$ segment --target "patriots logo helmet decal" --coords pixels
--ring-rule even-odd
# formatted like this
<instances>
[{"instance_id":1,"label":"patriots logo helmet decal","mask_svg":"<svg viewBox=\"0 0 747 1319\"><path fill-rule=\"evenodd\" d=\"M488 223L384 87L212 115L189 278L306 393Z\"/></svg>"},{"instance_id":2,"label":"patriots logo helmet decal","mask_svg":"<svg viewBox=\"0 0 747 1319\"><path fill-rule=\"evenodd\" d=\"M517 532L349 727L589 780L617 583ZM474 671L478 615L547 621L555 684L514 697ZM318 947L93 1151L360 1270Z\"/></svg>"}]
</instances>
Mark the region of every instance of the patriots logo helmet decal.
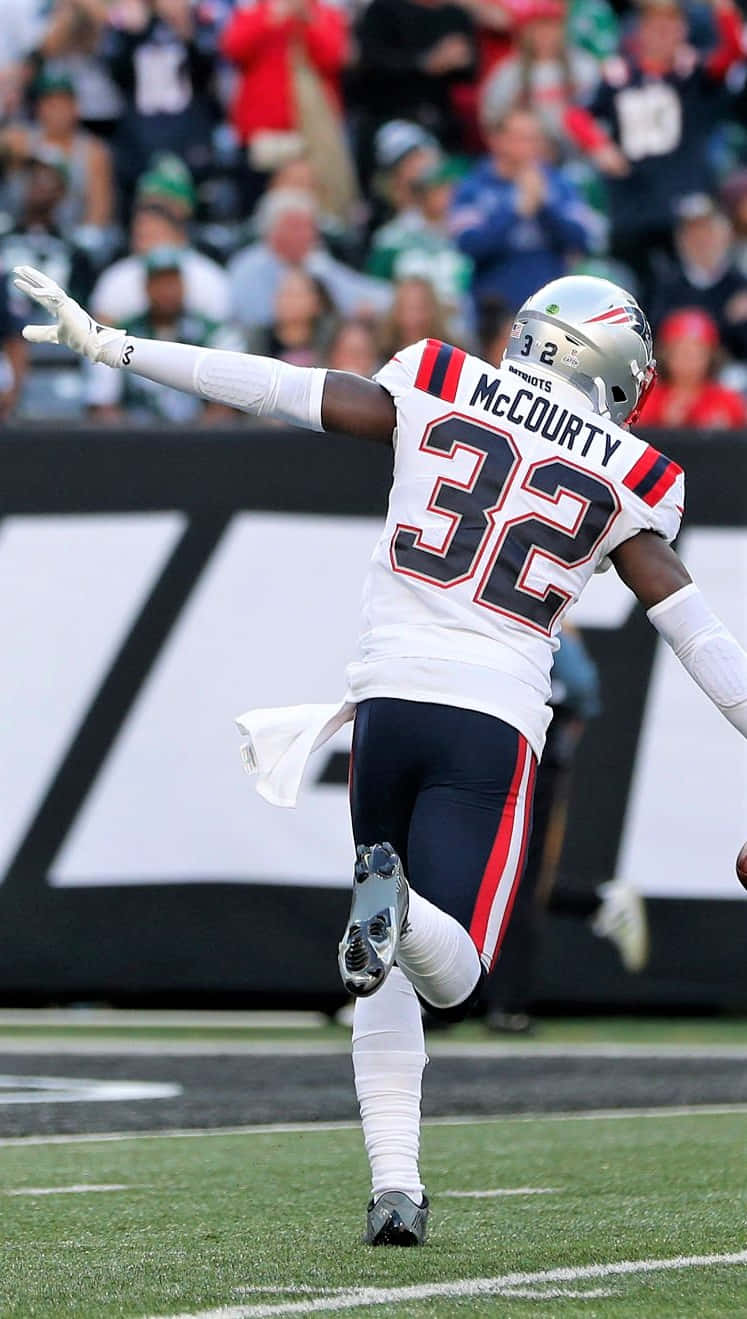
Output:
<instances>
[{"instance_id":1,"label":"patriots logo helmet decal","mask_svg":"<svg viewBox=\"0 0 747 1319\"><path fill-rule=\"evenodd\" d=\"M640 307L636 303L627 308L630 313L630 320L631 328L640 335L644 343L649 354L653 354L653 336L651 326L646 316Z\"/></svg>"},{"instance_id":2,"label":"patriots logo helmet decal","mask_svg":"<svg viewBox=\"0 0 747 1319\"><path fill-rule=\"evenodd\" d=\"M584 324L603 324L609 326L625 326L631 329L641 337L649 353L653 352L653 338L651 328L647 318L640 307L634 303L615 306L586 320Z\"/></svg>"}]
</instances>

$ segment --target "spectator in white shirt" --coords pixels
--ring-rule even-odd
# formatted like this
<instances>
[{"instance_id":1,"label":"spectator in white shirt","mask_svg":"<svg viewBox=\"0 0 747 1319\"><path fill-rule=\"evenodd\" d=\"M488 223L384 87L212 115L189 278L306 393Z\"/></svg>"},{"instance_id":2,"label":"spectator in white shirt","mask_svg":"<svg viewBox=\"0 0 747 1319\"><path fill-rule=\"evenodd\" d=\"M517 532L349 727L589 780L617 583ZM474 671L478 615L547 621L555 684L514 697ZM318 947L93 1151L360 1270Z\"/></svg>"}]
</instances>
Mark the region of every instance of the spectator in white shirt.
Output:
<instances>
[{"instance_id":1,"label":"spectator in white shirt","mask_svg":"<svg viewBox=\"0 0 747 1319\"><path fill-rule=\"evenodd\" d=\"M95 285L91 298L91 311L97 319L110 324L123 325L131 318L143 313L148 305L143 256L155 248L168 247L183 250L184 305L187 312L198 314L218 323L230 318L230 299L227 275L217 263L190 247L186 222L164 203L149 195L137 204L132 218L130 241L130 255L116 262L104 272Z\"/></svg>"},{"instance_id":2,"label":"spectator in white shirt","mask_svg":"<svg viewBox=\"0 0 747 1319\"><path fill-rule=\"evenodd\" d=\"M267 193L259 204L256 219L260 239L236 255L228 266L234 321L248 329L272 324L276 292L288 267L301 266L323 285L335 310L342 316L350 316L365 312L383 314L391 304L392 292L389 283L362 274L334 258L322 244L319 233L315 200L307 193L293 189L277 189Z\"/></svg>"}]
</instances>

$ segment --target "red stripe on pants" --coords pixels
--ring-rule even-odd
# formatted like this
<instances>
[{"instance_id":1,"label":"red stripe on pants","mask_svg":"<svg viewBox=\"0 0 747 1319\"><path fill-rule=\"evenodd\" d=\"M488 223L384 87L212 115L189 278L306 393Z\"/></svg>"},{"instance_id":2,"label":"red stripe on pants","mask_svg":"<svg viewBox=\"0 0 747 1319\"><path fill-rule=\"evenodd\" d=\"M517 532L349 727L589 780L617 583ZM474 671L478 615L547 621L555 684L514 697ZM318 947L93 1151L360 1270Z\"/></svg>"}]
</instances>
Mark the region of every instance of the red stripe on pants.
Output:
<instances>
[{"instance_id":1,"label":"red stripe on pants","mask_svg":"<svg viewBox=\"0 0 747 1319\"><path fill-rule=\"evenodd\" d=\"M533 798L536 773L536 761L532 758L526 792L522 844L516 872L507 904L505 909L496 943L491 955L489 971L492 970L502 945L503 939L508 928L519 884L523 874L530 832L531 806Z\"/></svg>"},{"instance_id":2,"label":"red stripe on pants","mask_svg":"<svg viewBox=\"0 0 747 1319\"><path fill-rule=\"evenodd\" d=\"M525 738L519 733L517 759L509 790L490 854L481 880L470 926L470 934L480 955L484 946L492 907L505 867L513 834L519 788L526 764L526 756L532 754Z\"/></svg>"}]
</instances>

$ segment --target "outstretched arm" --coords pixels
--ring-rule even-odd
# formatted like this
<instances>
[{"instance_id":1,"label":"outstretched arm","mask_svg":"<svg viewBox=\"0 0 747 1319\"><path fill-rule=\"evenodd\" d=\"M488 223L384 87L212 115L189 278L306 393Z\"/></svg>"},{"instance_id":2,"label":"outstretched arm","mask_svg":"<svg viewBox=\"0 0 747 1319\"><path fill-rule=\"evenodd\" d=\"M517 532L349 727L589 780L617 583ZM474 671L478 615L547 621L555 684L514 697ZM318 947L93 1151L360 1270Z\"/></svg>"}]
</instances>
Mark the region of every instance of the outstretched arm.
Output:
<instances>
[{"instance_id":1,"label":"outstretched arm","mask_svg":"<svg viewBox=\"0 0 747 1319\"><path fill-rule=\"evenodd\" d=\"M678 556L657 533L643 531L625 542L611 554L612 561L621 578L645 606L649 619L670 646L692 678L743 736L747 737L747 654L708 606Z\"/></svg>"},{"instance_id":2,"label":"outstretched arm","mask_svg":"<svg viewBox=\"0 0 747 1319\"><path fill-rule=\"evenodd\" d=\"M25 327L23 334L28 341L61 343L95 362L99 362L258 416L278 419L313 430L327 430L390 443L396 423L396 409L389 393L373 381L353 374L292 366L270 358L129 336L126 332L99 325L55 283L31 267L23 266L14 271L14 285L55 317L55 325Z\"/></svg>"}]
</instances>

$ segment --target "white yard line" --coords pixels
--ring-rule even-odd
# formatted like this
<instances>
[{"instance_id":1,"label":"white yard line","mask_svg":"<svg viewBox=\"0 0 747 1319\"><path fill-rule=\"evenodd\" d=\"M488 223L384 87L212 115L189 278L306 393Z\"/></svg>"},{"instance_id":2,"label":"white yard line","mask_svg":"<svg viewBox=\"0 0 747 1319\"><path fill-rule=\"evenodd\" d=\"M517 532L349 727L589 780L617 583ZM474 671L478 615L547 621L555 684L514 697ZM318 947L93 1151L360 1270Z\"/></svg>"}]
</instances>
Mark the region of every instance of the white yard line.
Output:
<instances>
[{"instance_id":1,"label":"white yard line","mask_svg":"<svg viewBox=\"0 0 747 1319\"><path fill-rule=\"evenodd\" d=\"M503 1290L501 1294L506 1297L527 1299L593 1299L615 1295L611 1288L594 1288L574 1290L560 1287L551 1287L539 1288L517 1287ZM266 1296L287 1295L336 1296L349 1293L349 1288L342 1287L330 1288L299 1284L284 1286L267 1286L253 1285L232 1287L232 1292L239 1295L253 1295L260 1294Z\"/></svg>"},{"instance_id":2,"label":"white yard line","mask_svg":"<svg viewBox=\"0 0 747 1319\"><path fill-rule=\"evenodd\" d=\"M511 1273L489 1278L456 1279L452 1281L385 1288L356 1288L336 1296L268 1304L230 1306L169 1316L152 1316L151 1319L271 1319L275 1316L322 1313L445 1298L460 1298L500 1295L528 1287L535 1291L536 1285L574 1283L587 1279L633 1276L698 1268L734 1266L747 1264L747 1250L726 1254L697 1255L658 1259L643 1259L575 1267L567 1267L524 1273Z\"/></svg>"},{"instance_id":3,"label":"white yard line","mask_svg":"<svg viewBox=\"0 0 747 1319\"><path fill-rule=\"evenodd\" d=\"M525 1287L507 1288L499 1293L503 1298L534 1299L546 1301L556 1299L576 1299L587 1300L610 1297L617 1294L613 1288L591 1288L583 1290L556 1286L557 1287L535 1288Z\"/></svg>"},{"instance_id":4,"label":"white yard line","mask_svg":"<svg viewBox=\"0 0 747 1319\"><path fill-rule=\"evenodd\" d=\"M0 1054L19 1055L49 1054L91 1056L105 1055L150 1056L267 1056L294 1057L347 1055L350 1051L350 1040L245 1040L225 1038L191 1040L124 1037L97 1035L95 1030L82 1029L79 1036L38 1035L34 1036L3 1035L0 1028ZM747 1044L702 1045L619 1043L600 1044L584 1043L554 1044L489 1041L464 1044L441 1040L427 1043L430 1058L484 1059L489 1058L532 1058L671 1059L715 1061L747 1060Z\"/></svg>"},{"instance_id":5,"label":"white yard line","mask_svg":"<svg viewBox=\"0 0 747 1319\"><path fill-rule=\"evenodd\" d=\"M66 1187L31 1187L10 1189L1 1191L0 1194L10 1197L34 1197L58 1195L80 1194L127 1191L135 1188L129 1185L121 1184L74 1184Z\"/></svg>"},{"instance_id":6,"label":"white yard line","mask_svg":"<svg viewBox=\"0 0 747 1319\"><path fill-rule=\"evenodd\" d=\"M237 1294L261 1294L265 1295L288 1294L308 1294L316 1296L323 1295L337 1295L347 1291L347 1287L331 1287L296 1284L281 1286L244 1285L233 1287L232 1291Z\"/></svg>"},{"instance_id":7,"label":"white yard line","mask_svg":"<svg viewBox=\"0 0 747 1319\"><path fill-rule=\"evenodd\" d=\"M207 1137L238 1137L291 1134L310 1134L358 1130L359 1122L351 1120L328 1122L282 1123L223 1127L95 1133L79 1133L0 1138L0 1148L40 1145L102 1143L167 1139L187 1139ZM690 1105L641 1109L611 1109L559 1112L529 1112L521 1114L498 1114L449 1116L424 1119L424 1125L430 1127L483 1125L521 1123L584 1121L743 1115L747 1114L747 1104L728 1104Z\"/></svg>"},{"instance_id":8,"label":"white yard line","mask_svg":"<svg viewBox=\"0 0 747 1319\"><path fill-rule=\"evenodd\" d=\"M520 1187L513 1188L502 1188L478 1190L444 1190L439 1192L438 1198L473 1199L484 1199L519 1196L549 1195L562 1193L560 1188Z\"/></svg>"}]
</instances>

